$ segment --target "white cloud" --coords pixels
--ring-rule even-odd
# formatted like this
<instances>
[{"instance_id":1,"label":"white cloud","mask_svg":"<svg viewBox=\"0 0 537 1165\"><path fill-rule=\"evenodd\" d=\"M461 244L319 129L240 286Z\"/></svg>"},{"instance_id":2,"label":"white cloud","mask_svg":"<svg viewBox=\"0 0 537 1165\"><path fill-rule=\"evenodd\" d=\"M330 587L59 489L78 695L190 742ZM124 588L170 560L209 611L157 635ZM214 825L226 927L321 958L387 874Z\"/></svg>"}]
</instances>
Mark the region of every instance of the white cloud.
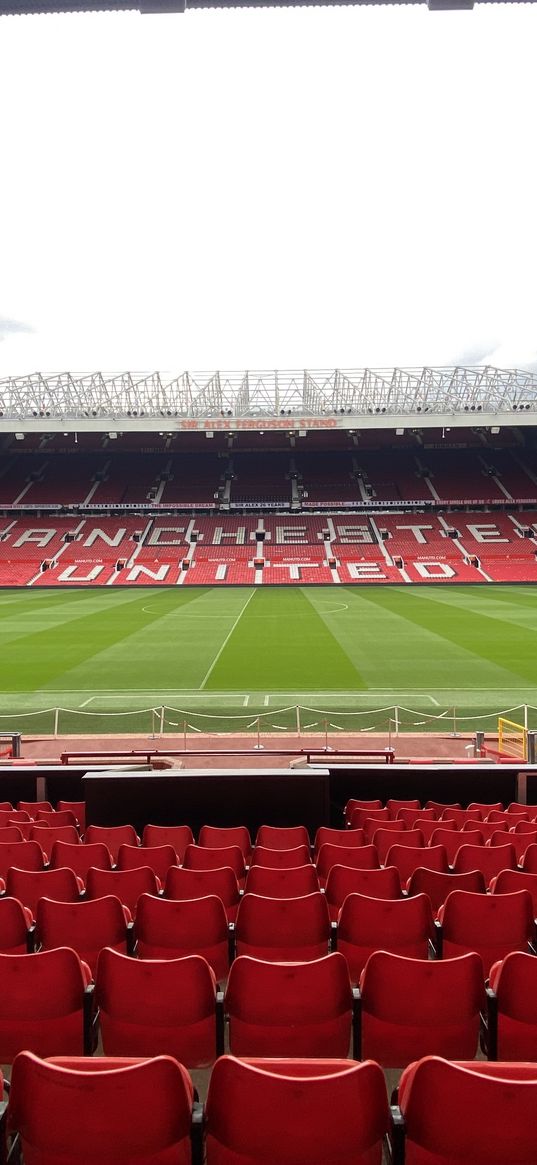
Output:
<instances>
[{"instance_id":1,"label":"white cloud","mask_svg":"<svg viewBox=\"0 0 537 1165\"><path fill-rule=\"evenodd\" d=\"M2 128L0 311L10 318L31 321L33 333L11 333L0 348L0 376L34 369L312 367L447 363L476 351L503 365L535 362L537 236L534 213L536 93L533 79L537 13L534 5L482 6L472 12L429 13L425 7L192 12L184 16L94 15L4 20L0 42L0 107L9 111Z\"/></svg>"}]
</instances>

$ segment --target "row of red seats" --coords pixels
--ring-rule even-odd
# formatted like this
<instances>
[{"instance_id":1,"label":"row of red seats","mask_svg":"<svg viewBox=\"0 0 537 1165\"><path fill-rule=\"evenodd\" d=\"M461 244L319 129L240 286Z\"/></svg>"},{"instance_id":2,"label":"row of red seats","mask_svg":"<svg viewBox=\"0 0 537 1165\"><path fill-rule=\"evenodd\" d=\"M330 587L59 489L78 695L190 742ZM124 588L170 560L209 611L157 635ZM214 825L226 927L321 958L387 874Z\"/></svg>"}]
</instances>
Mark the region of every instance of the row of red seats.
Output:
<instances>
[{"instance_id":1,"label":"row of red seats","mask_svg":"<svg viewBox=\"0 0 537 1165\"><path fill-rule=\"evenodd\" d=\"M321 957L336 948L346 956L352 983L357 983L369 956L379 949L423 959L432 951L439 959L475 951L481 956L487 976L491 965L512 950L535 951L536 940L533 901L527 888L513 892L489 895L453 889L435 917L429 896L422 893L398 899L380 899L352 893L346 897L335 922L331 922L325 896L320 891L296 898L275 899L249 893L240 900L235 923L229 923L223 902L215 895L192 899L167 899L144 892L138 899L135 920L116 896L67 902L42 897L38 900L35 917L17 898L0 898L0 952L18 954L35 948L50 949L63 945L73 947L94 971L100 949L109 945L124 953L135 953L142 959L179 957L190 953L205 956L218 979L225 979L234 956L244 954L270 961L306 961Z\"/></svg>"},{"instance_id":2,"label":"row of red seats","mask_svg":"<svg viewBox=\"0 0 537 1165\"><path fill-rule=\"evenodd\" d=\"M195 1102L193 1084L185 1068L174 1058L81 1060L75 1057L44 1060L25 1050L14 1062L9 1102L2 1124L19 1136L26 1165L57 1165L60 1160L76 1165L113 1162L120 1165L252 1165L380 1165L385 1139L394 1165L446 1165L471 1161L475 1165L535 1165L535 1108L537 1101L537 1066L523 1063L477 1064L427 1057L408 1066L400 1081L397 1106L390 1110L382 1069L374 1061L271 1059L244 1060L224 1055L215 1064L204 1109Z\"/></svg>"},{"instance_id":3,"label":"row of red seats","mask_svg":"<svg viewBox=\"0 0 537 1165\"><path fill-rule=\"evenodd\" d=\"M99 1029L105 1055L173 1055L191 1069L208 1068L224 1050L226 1023L229 1050L240 1056L321 1056L373 1058L386 1068L401 1068L426 1054L468 1059L476 1057L479 1043L489 1058L537 1060L537 958L517 951L494 964L486 996L483 964L476 952L437 962L401 956L380 950L369 956L356 989L351 986L346 960L339 951L306 962L269 962L240 955L233 964L224 993L205 959L197 955L143 962L106 947L99 954L93 984L91 970L72 949L64 947L29 955L0 955L0 1061L7 1065L25 1048L41 1055L93 1054L97 1048Z\"/></svg>"}]
</instances>

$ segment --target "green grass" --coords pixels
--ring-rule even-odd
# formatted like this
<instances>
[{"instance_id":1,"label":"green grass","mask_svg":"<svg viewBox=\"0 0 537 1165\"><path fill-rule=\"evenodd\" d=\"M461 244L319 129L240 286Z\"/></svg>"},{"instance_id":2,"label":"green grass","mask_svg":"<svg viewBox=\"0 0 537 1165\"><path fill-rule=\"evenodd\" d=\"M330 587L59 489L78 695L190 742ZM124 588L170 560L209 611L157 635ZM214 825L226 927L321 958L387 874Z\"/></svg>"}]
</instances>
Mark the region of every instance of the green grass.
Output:
<instances>
[{"instance_id":1,"label":"green grass","mask_svg":"<svg viewBox=\"0 0 537 1165\"><path fill-rule=\"evenodd\" d=\"M53 731L56 708L62 708L57 721L60 732L158 731L162 714L165 731L178 732L187 724L202 731L256 730L258 715L264 731L296 726L298 704L301 726L323 730L328 723L336 729L385 730L396 715L400 726L410 729L453 728L453 708L458 729L495 728L498 711L515 708L512 719L521 719L521 705L530 705L529 724L537 726L537 589L529 586L431 587L224 588L150 588L0 591L0 649L3 662L0 701L0 728L38 734Z\"/></svg>"}]
</instances>

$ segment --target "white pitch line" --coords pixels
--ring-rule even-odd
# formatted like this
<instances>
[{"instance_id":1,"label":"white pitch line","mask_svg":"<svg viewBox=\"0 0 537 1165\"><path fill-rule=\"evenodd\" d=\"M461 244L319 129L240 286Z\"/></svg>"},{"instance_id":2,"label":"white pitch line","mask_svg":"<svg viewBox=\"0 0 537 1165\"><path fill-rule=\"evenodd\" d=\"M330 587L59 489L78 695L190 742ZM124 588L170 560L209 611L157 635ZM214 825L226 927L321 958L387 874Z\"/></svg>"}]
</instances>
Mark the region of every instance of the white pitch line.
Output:
<instances>
[{"instance_id":1,"label":"white pitch line","mask_svg":"<svg viewBox=\"0 0 537 1165\"><path fill-rule=\"evenodd\" d=\"M200 691L204 688L208 680L218 661L251 600L256 592L252 590L241 610L234 621L219 650L213 660L200 686Z\"/></svg>"},{"instance_id":2,"label":"white pitch line","mask_svg":"<svg viewBox=\"0 0 537 1165\"><path fill-rule=\"evenodd\" d=\"M263 703L265 707L269 707L270 697L267 693L264 697L264 699Z\"/></svg>"},{"instance_id":3,"label":"white pitch line","mask_svg":"<svg viewBox=\"0 0 537 1165\"><path fill-rule=\"evenodd\" d=\"M84 701L79 706L79 708L82 708L86 706L90 703L95 699L95 696L90 696L89 698Z\"/></svg>"},{"instance_id":4,"label":"white pitch line","mask_svg":"<svg viewBox=\"0 0 537 1165\"><path fill-rule=\"evenodd\" d=\"M249 703L249 699L250 699L249 695L245 695L244 699L243 700L243 707L247 707Z\"/></svg>"}]
</instances>

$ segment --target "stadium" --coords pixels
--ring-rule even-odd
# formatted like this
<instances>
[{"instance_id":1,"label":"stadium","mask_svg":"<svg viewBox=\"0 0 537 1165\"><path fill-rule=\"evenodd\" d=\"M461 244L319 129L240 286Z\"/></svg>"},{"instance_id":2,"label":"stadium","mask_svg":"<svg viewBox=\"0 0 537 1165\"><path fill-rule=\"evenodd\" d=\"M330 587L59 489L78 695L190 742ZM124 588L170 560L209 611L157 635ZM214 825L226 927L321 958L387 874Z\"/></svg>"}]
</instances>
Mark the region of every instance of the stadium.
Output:
<instances>
[{"instance_id":1,"label":"stadium","mask_svg":"<svg viewBox=\"0 0 537 1165\"><path fill-rule=\"evenodd\" d=\"M474 14L422 15L419 0L388 9L384 0L297 0L298 13L273 11L273 0L1 0L0 91L5 164L0 302L0 1165L536 1165L535 1105L537 1100L537 354L535 353L531 206L531 3L514 26L477 1ZM281 361L283 370L82 372L78 368ZM428 10L473 9L475 0L427 0ZM74 371L7 375L14 368L72 367ZM373 367L327 367L334 359L372 361Z\"/></svg>"}]
</instances>

